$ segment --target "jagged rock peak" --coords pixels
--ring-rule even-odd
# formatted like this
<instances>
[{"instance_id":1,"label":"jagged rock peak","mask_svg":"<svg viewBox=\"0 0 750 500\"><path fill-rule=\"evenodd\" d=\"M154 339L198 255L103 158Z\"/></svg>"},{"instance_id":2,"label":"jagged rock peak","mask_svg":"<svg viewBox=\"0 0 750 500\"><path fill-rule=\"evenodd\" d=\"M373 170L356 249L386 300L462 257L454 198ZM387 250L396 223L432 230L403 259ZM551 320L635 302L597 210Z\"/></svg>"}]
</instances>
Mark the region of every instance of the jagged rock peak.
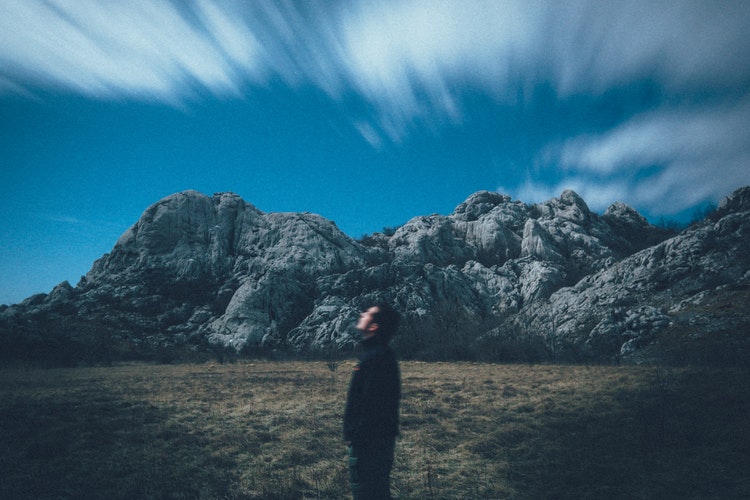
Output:
<instances>
[{"instance_id":1,"label":"jagged rock peak","mask_svg":"<svg viewBox=\"0 0 750 500\"><path fill-rule=\"evenodd\" d=\"M621 202L615 202L607 208L603 215L604 218L615 219L634 226L642 226L644 227L649 225L648 221L638 212L633 208L628 205Z\"/></svg>"},{"instance_id":2,"label":"jagged rock peak","mask_svg":"<svg viewBox=\"0 0 750 500\"><path fill-rule=\"evenodd\" d=\"M511 201L511 197L508 195L487 191L480 191L473 194L465 201L457 206L452 215L458 220L472 221L489 212L497 206Z\"/></svg>"},{"instance_id":3,"label":"jagged rock peak","mask_svg":"<svg viewBox=\"0 0 750 500\"><path fill-rule=\"evenodd\" d=\"M534 205L540 214L540 218L559 218L571 220L579 223L583 223L590 220L591 214L589 207L581 197L575 192L569 189L565 189L561 194L559 198L554 198L543 203Z\"/></svg>"},{"instance_id":4,"label":"jagged rock peak","mask_svg":"<svg viewBox=\"0 0 750 500\"><path fill-rule=\"evenodd\" d=\"M750 211L750 186L746 186L736 190L726 197L721 200L716 210L722 215L731 212L741 212Z\"/></svg>"},{"instance_id":5,"label":"jagged rock peak","mask_svg":"<svg viewBox=\"0 0 750 500\"><path fill-rule=\"evenodd\" d=\"M224 192L214 193L212 197L195 190L185 190L167 196L158 201L146 209L144 215L152 211L157 210L159 206L184 207L189 209L197 204L202 204L211 203L214 207L240 205L259 214L263 213L252 204L242 199L238 194L231 192Z\"/></svg>"},{"instance_id":6,"label":"jagged rock peak","mask_svg":"<svg viewBox=\"0 0 750 500\"><path fill-rule=\"evenodd\" d=\"M675 234L648 225L640 214L623 203L613 203L601 217L591 212L579 195L569 190L546 202L528 205L503 194L486 191L475 192L450 215L415 216L391 236L379 235L366 243L350 239L326 218L307 213L262 212L232 192L207 196L192 190L171 195L151 205L108 254L99 259L75 289L63 282L50 293L33 296L18 305L0 309L0 339L19 339L19 332L57 342L62 332L75 340L80 332L107 332L125 346L183 345L197 348L212 343L239 349L271 348L320 349L350 344L348 333L360 308L380 298L398 305L415 335L401 345L414 351L443 343L454 330L482 329L520 339L536 335L552 356L625 357L651 343L675 321L681 329L693 327L695 317L719 333L750 331L743 307L750 292L750 255L745 250L750 232L750 188L742 188L729 195L705 222ZM688 304L703 305L701 296L737 305L736 320L722 312L718 322Z\"/></svg>"}]
</instances>

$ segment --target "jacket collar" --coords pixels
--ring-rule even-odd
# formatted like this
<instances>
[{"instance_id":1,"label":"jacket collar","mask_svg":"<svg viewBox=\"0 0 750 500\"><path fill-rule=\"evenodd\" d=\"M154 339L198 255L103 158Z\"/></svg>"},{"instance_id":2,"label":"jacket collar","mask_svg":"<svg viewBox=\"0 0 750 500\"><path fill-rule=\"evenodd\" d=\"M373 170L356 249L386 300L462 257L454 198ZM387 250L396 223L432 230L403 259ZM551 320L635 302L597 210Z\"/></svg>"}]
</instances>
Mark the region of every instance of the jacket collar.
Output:
<instances>
[{"instance_id":1,"label":"jacket collar","mask_svg":"<svg viewBox=\"0 0 750 500\"><path fill-rule=\"evenodd\" d=\"M359 358L360 362L363 362L378 356L388 350L388 345L376 336L362 341L361 344L363 348L363 351Z\"/></svg>"}]
</instances>

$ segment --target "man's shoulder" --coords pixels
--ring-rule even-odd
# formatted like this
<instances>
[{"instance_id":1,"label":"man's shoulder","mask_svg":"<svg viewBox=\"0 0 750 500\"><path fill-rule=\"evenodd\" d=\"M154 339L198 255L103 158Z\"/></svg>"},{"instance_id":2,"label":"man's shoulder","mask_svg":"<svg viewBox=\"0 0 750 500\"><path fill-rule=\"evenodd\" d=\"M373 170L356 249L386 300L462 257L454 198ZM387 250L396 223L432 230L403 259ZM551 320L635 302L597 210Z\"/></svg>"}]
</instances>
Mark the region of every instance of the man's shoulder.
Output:
<instances>
[{"instance_id":1,"label":"man's shoulder","mask_svg":"<svg viewBox=\"0 0 750 500\"><path fill-rule=\"evenodd\" d=\"M385 344L378 344L364 352L360 359L360 365L372 363L380 363L391 360L395 361L395 353L389 345Z\"/></svg>"}]
</instances>

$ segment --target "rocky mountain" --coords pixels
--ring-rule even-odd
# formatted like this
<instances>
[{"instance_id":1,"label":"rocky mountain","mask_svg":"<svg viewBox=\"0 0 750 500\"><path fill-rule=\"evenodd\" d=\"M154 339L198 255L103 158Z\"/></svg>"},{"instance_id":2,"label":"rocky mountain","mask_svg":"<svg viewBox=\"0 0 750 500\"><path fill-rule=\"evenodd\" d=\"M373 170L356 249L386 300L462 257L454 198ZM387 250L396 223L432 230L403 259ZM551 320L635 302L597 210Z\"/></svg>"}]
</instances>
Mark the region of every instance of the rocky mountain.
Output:
<instances>
[{"instance_id":1,"label":"rocky mountain","mask_svg":"<svg viewBox=\"0 0 750 500\"><path fill-rule=\"evenodd\" d=\"M244 352L276 350L304 353L347 349L357 342L349 333L359 310L377 298L391 301L405 314L401 332L395 341L402 355L427 358L460 357L506 360L591 360L606 361L683 360L710 345L728 345L730 353L747 353L750 270L750 187L734 191L709 217L677 234L651 225L631 207L616 202L601 215L592 212L578 195L570 190L544 203L528 205L499 193L477 192L449 214L416 217L397 229L352 240L327 219L308 213L264 213L234 194L222 193L209 197L192 190L172 195L152 205L74 287L64 281L48 294L35 295L18 304L0 309L0 339L7 359L57 349L74 358L125 357L155 350L202 351L221 346Z\"/></svg>"}]
</instances>

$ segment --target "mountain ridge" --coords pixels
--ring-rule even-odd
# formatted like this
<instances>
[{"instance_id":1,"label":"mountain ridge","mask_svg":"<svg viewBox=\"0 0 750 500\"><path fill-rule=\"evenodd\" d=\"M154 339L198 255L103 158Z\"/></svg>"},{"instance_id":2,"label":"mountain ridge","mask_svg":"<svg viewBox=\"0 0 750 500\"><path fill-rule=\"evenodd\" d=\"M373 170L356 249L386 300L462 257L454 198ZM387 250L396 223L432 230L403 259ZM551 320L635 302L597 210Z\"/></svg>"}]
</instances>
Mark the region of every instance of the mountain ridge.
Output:
<instances>
[{"instance_id":1,"label":"mountain ridge","mask_svg":"<svg viewBox=\"0 0 750 500\"><path fill-rule=\"evenodd\" d=\"M178 192L152 204L74 287L65 281L49 292L0 309L0 341L11 346L6 357L29 355L26 351L45 350L51 339L64 343L74 353L81 349L94 358L98 349L116 358L159 349L179 348L190 353L222 346L237 352L285 351L301 353L347 350L357 343L350 329L359 310L375 299L391 300L406 316L401 335L394 341L405 356L431 358L444 356L509 360L525 357L532 360L657 361L665 354L654 347L677 327L690 331L689 312L721 293L743 297L750 278L750 263L742 248L750 241L750 188L744 186L728 196L708 218L678 233L652 226L635 209L616 201L601 216L591 211L578 193L568 190L545 202L530 205L487 190L474 193L447 215L416 216L388 234L376 233L355 241L340 231L334 222L311 213L263 212L233 193L202 194L196 191ZM732 323L716 329L709 321L702 339L746 324L744 311L731 311Z\"/></svg>"}]
</instances>

